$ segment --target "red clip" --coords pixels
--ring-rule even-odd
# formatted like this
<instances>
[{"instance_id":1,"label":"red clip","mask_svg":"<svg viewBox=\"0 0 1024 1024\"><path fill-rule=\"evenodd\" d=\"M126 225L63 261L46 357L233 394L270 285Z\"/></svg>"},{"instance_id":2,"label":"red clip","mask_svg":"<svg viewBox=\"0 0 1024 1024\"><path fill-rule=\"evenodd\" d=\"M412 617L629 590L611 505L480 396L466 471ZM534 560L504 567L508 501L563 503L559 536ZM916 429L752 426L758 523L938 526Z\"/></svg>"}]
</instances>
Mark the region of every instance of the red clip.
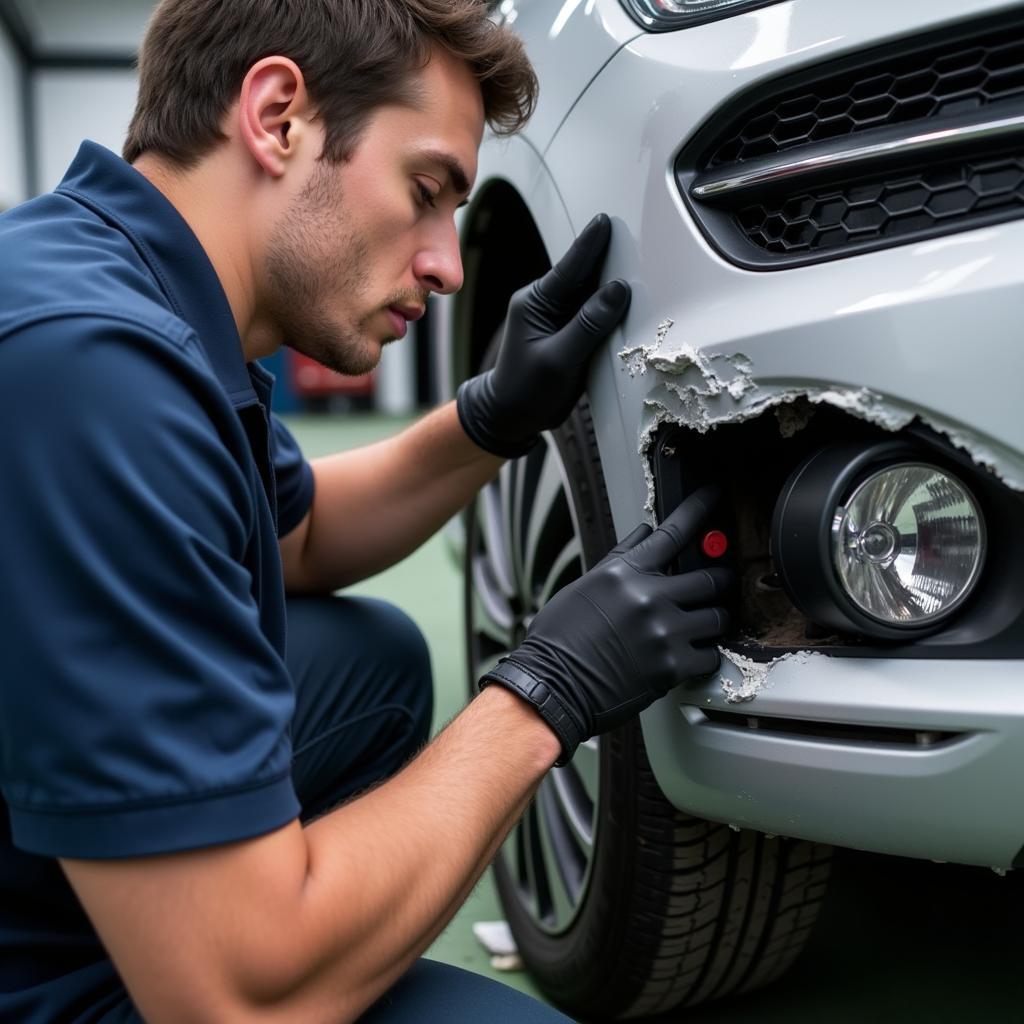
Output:
<instances>
[{"instance_id":1,"label":"red clip","mask_svg":"<svg viewBox=\"0 0 1024 1024\"><path fill-rule=\"evenodd\" d=\"M720 558L728 551L729 542L727 537L721 530L711 530L704 537L701 544L702 550L707 557L715 559Z\"/></svg>"}]
</instances>

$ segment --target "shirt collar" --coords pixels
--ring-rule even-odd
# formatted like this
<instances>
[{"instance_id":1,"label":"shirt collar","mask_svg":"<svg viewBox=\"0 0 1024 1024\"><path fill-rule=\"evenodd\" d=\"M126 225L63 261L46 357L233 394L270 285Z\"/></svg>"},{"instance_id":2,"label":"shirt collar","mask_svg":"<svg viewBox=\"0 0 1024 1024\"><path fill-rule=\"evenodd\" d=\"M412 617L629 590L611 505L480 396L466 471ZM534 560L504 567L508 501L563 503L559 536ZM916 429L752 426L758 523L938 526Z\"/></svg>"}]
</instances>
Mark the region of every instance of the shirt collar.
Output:
<instances>
[{"instance_id":1,"label":"shirt collar","mask_svg":"<svg viewBox=\"0 0 1024 1024\"><path fill-rule=\"evenodd\" d=\"M128 236L153 275L176 315L189 324L197 334L217 377L237 407L257 400L235 321L222 285L201 243L172 203L138 171L113 153L96 143L85 141L57 191L81 202Z\"/></svg>"}]
</instances>

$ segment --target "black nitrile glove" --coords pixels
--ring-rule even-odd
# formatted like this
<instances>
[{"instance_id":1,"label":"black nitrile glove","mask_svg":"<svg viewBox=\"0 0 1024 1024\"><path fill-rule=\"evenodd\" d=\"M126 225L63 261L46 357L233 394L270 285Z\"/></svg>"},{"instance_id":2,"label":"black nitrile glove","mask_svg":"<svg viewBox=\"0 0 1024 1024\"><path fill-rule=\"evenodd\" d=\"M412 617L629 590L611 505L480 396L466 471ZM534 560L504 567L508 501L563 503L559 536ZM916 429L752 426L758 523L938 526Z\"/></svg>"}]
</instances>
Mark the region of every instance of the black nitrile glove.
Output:
<instances>
[{"instance_id":1,"label":"black nitrile glove","mask_svg":"<svg viewBox=\"0 0 1024 1024\"><path fill-rule=\"evenodd\" d=\"M696 641L709 641L728 630L728 614L718 606L732 582L732 573L722 569L701 570L670 577L664 571L692 539L718 497L718 488L704 487L688 498L654 531L642 525L589 572L560 591L535 617L525 642L482 678L480 685L500 683L534 706L563 743L560 765L569 761L581 741L623 724L687 678L710 673L719 666L720 656L715 646L695 646Z\"/></svg>"},{"instance_id":2,"label":"black nitrile glove","mask_svg":"<svg viewBox=\"0 0 1024 1024\"><path fill-rule=\"evenodd\" d=\"M593 291L611 234L611 221L603 213L592 220L558 264L542 278L516 293L510 301L504 335L494 368L463 383L457 394L457 409L463 429L480 448L509 459L525 454L536 442L541 432L563 424L584 391L589 358L623 318L632 295L628 284L615 280Z\"/></svg>"}]
</instances>

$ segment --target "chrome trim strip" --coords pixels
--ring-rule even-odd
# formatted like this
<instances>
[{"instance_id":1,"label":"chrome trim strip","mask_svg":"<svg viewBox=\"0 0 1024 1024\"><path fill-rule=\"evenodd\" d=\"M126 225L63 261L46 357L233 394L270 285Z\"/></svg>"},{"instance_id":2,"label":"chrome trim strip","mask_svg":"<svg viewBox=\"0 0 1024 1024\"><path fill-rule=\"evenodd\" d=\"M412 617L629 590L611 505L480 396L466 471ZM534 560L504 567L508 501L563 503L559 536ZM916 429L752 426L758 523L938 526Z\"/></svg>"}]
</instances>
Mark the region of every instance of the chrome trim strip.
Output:
<instances>
[{"instance_id":1,"label":"chrome trim strip","mask_svg":"<svg viewBox=\"0 0 1024 1024\"><path fill-rule=\"evenodd\" d=\"M907 132L913 125L891 126L863 133L857 145L851 146L849 139L815 143L776 155L748 161L698 176L691 187L691 196L696 200L708 201L728 197L763 186L809 175L848 169L883 158L908 159L940 154L955 147L975 145L982 147L1024 135L1024 113L978 121L978 111L966 117L944 121L945 127Z\"/></svg>"}]
</instances>

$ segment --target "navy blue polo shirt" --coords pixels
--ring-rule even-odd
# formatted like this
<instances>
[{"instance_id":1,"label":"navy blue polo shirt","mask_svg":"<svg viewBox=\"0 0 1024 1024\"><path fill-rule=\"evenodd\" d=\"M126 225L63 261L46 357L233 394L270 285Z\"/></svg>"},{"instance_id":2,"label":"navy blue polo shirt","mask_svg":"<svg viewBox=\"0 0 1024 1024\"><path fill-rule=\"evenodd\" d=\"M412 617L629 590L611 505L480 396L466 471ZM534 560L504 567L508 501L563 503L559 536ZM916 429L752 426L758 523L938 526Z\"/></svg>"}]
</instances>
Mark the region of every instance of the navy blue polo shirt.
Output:
<instances>
[{"instance_id":1,"label":"navy blue polo shirt","mask_svg":"<svg viewBox=\"0 0 1024 1024\"><path fill-rule=\"evenodd\" d=\"M103 148L86 142L58 190L0 216L0 820L0 1021L87 1021L124 990L54 858L123 858L180 851L262 835L291 821L300 809L290 781L292 686L284 661L286 607L277 538L296 526L312 504L312 474L291 436L267 411L272 377L247 363L226 296L205 251L176 209L134 169Z\"/></svg>"}]
</instances>

